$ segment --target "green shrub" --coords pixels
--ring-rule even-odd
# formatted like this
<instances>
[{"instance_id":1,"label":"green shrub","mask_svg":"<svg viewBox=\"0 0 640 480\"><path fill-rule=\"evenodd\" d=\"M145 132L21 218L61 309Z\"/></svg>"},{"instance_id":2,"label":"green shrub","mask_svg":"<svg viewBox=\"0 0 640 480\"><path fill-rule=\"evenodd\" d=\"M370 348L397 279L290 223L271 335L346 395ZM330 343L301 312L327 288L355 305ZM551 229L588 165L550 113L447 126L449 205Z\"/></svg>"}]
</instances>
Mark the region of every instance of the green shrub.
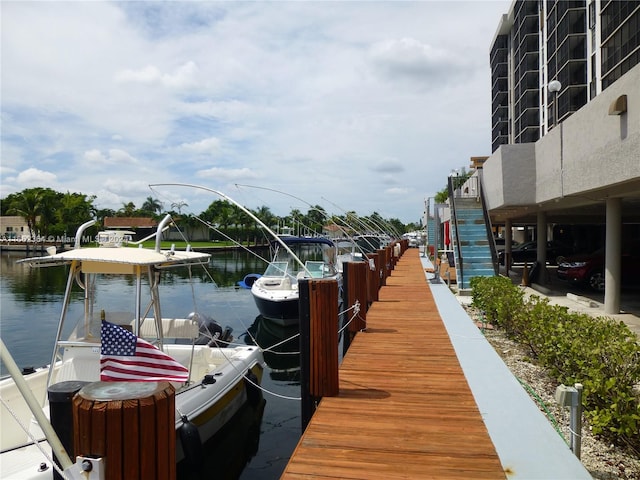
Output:
<instances>
[{"instance_id":1,"label":"green shrub","mask_svg":"<svg viewBox=\"0 0 640 480\"><path fill-rule=\"evenodd\" d=\"M472 305L485 312L487 319L504 330L512 338L528 348L535 359L560 383L571 385L578 383L583 384L583 401L584 413L595 433L600 433L614 440L625 442L640 450L640 394L638 390L640 383L640 348L637 337L624 323L605 318L569 312L566 307L550 305L548 300L533 295L524 301L522 291L505 277L475 277L471 282L473 301Z\"/></svg>"},{"instance_id":2,"label":"green shrub","mask_svg":"<svg viewBox=\"0 0 640 480\"><path fill-rule=\"evenodd\" d=\"M496 276L492 277L471 277L470 284L472 290L473 306L484 312L486 320L497 326L511 331L510 324L517 311L522 307L523 292L506 277Z\"/></svg>"}]
</instances>

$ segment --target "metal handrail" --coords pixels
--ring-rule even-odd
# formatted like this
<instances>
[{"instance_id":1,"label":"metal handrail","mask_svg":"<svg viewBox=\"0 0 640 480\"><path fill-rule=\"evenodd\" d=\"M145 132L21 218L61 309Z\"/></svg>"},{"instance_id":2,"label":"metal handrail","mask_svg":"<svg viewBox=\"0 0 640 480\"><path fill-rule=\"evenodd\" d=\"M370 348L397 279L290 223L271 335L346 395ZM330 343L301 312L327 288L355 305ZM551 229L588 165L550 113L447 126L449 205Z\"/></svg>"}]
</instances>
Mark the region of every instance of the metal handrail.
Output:
<instances>
[{"instance_id":1,"label":"metal handrail","mask_svg":"<svg viewBox=\"0 0 640 480\"><path fill-rule=\"evenodd\" d=\"M462 254L460 246L460 242L458 224L457 216L456 212L455 203L456 188L454 188L454 178L459 178L450 176L448 179L448 189L449 197L451 204L451 216L455 230L456 239L455 246L458 255L457 267L459 270L459 280L456 281L460 285L464 285L464 281L463 262Z\"/></svg>"},{"instance_id":2,"label":"metal handrail","mask_svg":"<svg viewBox=\"0 0 640 480\"><path fill-rule=\"evenodd\" d=\"M489 242L493 266L495 275L499 275L499 261L495 242L495 238L493 234L493 230L491 220L486 206L486 202L482 185L482 179L478 177L478 198L481 204L482 208L483 216L485 221L485 225Z\"/></svg>"}]
</instances>

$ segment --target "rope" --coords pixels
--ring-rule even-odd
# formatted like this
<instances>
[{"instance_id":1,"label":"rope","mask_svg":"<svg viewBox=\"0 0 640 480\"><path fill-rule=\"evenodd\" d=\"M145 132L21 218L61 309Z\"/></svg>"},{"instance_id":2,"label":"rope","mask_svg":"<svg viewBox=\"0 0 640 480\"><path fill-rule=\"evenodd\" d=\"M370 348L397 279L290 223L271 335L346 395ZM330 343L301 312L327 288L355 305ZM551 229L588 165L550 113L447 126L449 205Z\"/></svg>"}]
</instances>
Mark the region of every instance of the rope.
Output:
<instances>
[{"instance_id":1,"label":"rope","mask_svg":"<svg viewBox=\"0 0 640 480\"><path fill-rule=\"evenodd\" d=\"M254 386L259 389L263 392L278 398L289 400L300 401L303 399L300 397L292 397L279 394L270 391L261 386L262 385L257 384L250 379L246 377L245 376L245 380L252 384Z\"/></svg>"},{"instance_id":2,"label":"rope","mask_svg":"<svg viewBox=\"0 0 640 480\"><path fill-rule=\"evenodd\" d=\"M19 420L18 416L15 412L10 406L7 401L0 397L0 401L10 414L18 425L29 438L34 446L39 449L42 454L45 458L53 467L65 480L69 480L64 471L57 465L53 459L40 443L45 442L44 440L40 441L36 439L26 426Z\"/></svg>"},{"instance_id":3,"label":"rope","mask_svg":"<svg viewBox=\"0 0 640 480\"><path fill-rule=\"evenodd\" d=\"M341 313L345 313L351 310L355 311L354 312L350 319L343 326L338 332L339 335L343 333L343 332L350 324L359 314L360 310L360 304L358 300L357 299L353 306L347 309L343 312Z\"/></svg>"}]
</instances>

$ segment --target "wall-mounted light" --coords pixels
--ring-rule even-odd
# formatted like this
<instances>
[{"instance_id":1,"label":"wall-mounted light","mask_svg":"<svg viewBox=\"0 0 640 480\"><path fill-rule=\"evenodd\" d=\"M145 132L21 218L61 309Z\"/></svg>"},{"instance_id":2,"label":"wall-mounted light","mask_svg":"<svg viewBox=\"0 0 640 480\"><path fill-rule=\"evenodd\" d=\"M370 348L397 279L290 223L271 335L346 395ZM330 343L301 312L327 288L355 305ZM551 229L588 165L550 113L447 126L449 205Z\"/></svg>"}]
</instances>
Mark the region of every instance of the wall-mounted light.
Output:
<instances>
[{"instance_id":1,"label":"wall-mounted light","mask_svg":"<svg viewBox=\"0 0 640 480\"><path fill-rule=\"evenodd\" d=\"M627 112L627 95L625 94L618 97L610 104L608 114L611 115L620 115L623 113Z\"/></svg>"}]
</instances>

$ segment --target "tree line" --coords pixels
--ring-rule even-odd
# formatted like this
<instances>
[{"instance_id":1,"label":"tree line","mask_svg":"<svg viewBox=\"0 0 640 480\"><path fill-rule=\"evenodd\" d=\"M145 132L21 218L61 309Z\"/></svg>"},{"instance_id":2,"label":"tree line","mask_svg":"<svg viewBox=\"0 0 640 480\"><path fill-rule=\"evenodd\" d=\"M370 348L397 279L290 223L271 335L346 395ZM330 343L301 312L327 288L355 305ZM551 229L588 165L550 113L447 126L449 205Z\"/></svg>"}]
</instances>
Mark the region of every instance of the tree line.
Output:
<instances>
[{"instance_id":1,"label":"tree line","mask_svg":"<svg viewBox=\"0 0 640 480\"><path fill-rule=\"evenodd\" d=\"M78 226L90 219L95 218L100 229L103 225L105 217L144 217L158 220L168 213L176 220L187 236L198 227L205 224L211 228L211 240L219 240L228 237L238 240L254 238L264 234L256 221L238 207L225 200L215 200L202 212L198 215L182 213L183 209L189 205L184 202L172 203L167 210L161 201L149 196L139 208L132 202L124 203L120 209L99 209L94 204L95 196L72 192L61 193L49 188L36 187L10 194L0 201L0 212L2 216L19 216L25 219L30 239L54 236L69 236L74 234ZM405 225L398 219L384 219L376 212L366 217L360 217L354 212L349 212L345 215L328 215L322 206L317 205L312 207L305 213L297 209L292 209L289 214L283 217L277 216L266 206L262 206L255 210L248 209L265 224L274 230L282 226L294 227L294 234L308 234L322 232L325 225L335 224L343 230L353 229L361 233L368 229L402 234L420 227L414 224Z\"/></svg>"}]
</instances>

